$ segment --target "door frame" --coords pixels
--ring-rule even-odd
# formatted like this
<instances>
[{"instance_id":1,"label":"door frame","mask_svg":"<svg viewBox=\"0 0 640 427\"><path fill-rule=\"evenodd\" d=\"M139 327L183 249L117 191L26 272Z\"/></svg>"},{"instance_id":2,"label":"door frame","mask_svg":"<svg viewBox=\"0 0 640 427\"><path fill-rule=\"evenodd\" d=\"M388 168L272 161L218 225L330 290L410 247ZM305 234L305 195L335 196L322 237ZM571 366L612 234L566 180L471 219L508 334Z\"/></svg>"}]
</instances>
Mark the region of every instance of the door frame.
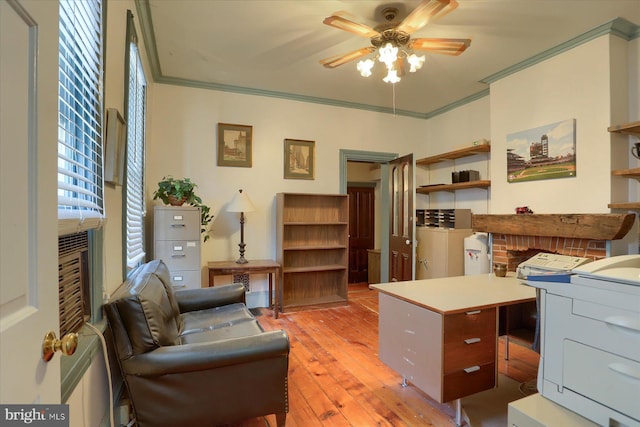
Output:
<instances>
[{"instance_id":1,"label":"door frame","mask_svg":"<svg viewBox=\"0 0 640 427\"><path fill-rule=\"evenodd\" d=\"M339 190L340 194L347 194L347 161L360 161L380 164L381 168L381 189L387 189L389 184L388 173L388 162L399 157L398 153L378 152L354 150L340 149L339 154ZM380 278L382 283L388 281L389 269L389 232L390 210L390 203L388 191L380 191L380 223L381 269Z\"/></svg>"}]
</instances>

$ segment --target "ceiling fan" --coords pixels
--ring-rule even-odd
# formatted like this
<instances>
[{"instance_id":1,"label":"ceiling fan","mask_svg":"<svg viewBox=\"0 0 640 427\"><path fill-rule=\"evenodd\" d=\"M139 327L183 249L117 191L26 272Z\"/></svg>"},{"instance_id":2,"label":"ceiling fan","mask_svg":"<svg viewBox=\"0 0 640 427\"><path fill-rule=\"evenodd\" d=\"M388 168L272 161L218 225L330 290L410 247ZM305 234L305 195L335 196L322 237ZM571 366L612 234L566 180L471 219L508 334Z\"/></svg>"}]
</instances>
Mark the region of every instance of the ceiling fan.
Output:
<instances>
[{"instance_id":1,"label":"ceiling fan","mask_svg":"<svg viewBox=\"0 0 640 427\"><path fill-rule=\"evenodd\" d=\"M383 79L385 82L396 83L404 72L404 62L401 58L405 57L410 66L410 72L414 72L421 68L425 58L406 51L421 51L458 56L470 46L471 39L435 38L411 38L411 34L423 27L432 20L440 18L458 7L457 0L424 0L400 22L395 22L399 12L396 7L390 6L382 9L382 14L386 22L373 28L364 24L355 22L349 14L343 11L335 13L323 20L324 24L364 37L369 37L372 46L364 47L348 53L327 58L320 61L323 66L329 68L334 68L378 51L376 58L381 62L385 63L387 70L387 76ZM369 76L375 62L371 59L359 61L357 68L364 77Z\"/></svg>"}]
</instances>

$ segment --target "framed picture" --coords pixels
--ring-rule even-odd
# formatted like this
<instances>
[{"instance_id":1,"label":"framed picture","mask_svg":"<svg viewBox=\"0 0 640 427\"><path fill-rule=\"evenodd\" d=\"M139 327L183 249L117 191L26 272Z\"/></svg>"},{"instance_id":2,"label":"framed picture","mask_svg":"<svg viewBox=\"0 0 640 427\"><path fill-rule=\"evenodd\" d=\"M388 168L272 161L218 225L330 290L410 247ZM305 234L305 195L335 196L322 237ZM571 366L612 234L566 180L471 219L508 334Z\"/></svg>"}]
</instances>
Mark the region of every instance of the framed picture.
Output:
<instances>
[{"instance_id":1,"label":"framed picture","mask_svg":"<svg viewBox=\"0 0 640 427\"><path fill-rule=\"evenodd\" d=\"M522 131L507 135L507 181L510 183L571 177L576 177L576 119L569 119Z\"/></svg>"},{"instance_id":2,"label":"framed picture","mask_svg":"<svg viewBox=\"0 0 640 427\"><path fill-rule=\"evenodd\" d=\"M126 123L116 108L107 108L106 130L104 152L104 178L105 182L115 185L122 185L123 181L125 148L126 140Z\"/></svg>"},{"instance_id":3,"label":"framed picture","mask_svg":"<svg viewBox=\"0 0 640 427\"><path fill-rule=\"evenodd\" d=\"M315 169L315 142L311 141L288 139L284 139L284 179L309 179L313 180L315 177L314 173Z\"/></svg>"},{"instance_id":4,"label":"framed picture","mask_svg":"<svg viewBox=\"0 0 640 427\"><path fill-rule=\"evenodd\" d=\"M240 125L234 124L218 123L217 166L252 167L252 126Z\"/></svg>"}]
</instances>

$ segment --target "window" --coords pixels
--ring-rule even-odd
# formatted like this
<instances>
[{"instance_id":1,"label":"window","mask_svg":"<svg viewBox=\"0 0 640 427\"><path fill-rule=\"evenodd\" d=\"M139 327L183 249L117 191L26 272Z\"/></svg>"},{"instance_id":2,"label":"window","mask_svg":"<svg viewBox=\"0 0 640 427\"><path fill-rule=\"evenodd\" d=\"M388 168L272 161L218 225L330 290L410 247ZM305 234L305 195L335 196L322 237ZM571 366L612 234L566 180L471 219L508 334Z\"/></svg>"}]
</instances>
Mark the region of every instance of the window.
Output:
<instances>
[{"instance_id":1,"label":"window","mask_svg":"<svg viewBox=\"0 0 640 427\"><path fill-rule=\"evenodd\" d=\"M60 6L59 51L59 118L58 141L58 204L59 234L63 235L100 227L103 217L102 145L102 13L100 0L81 1L61 0Z\"/></svg>"},{"instance_id":2,"label":"window","mask_svg":"<svg viewBox=\"0 0 640 427\"><path fill-rule=\"evenodd\" d=\"M126 81L128 82L126 99L127 141L126 174L125 181L124 204L126 212L123 230L124 235L123 239L126 245L126 265L128 270L134 268L144 261L144 223L145 209L143 187L144 189L144 153L146 110L146 80L137 44L137 35L135 31L132 14L128 10L127 23L127 54Z\"/></svg>"},{"instance_id":3,"label":"window","mask_svg":"<svg viewBox=\"0 0 640 427\"><path fill-rule=\"evenodd\" d=\"M59 299L61 335L78 330L91 315L92 285L96 288L101 285L101 280L92 280L89 270L93 233L101 226L104 214L102 141L103 127L103 91L102 80L103 58L102 23L102 0L75 1L71 0L61 0L59 8L59 37L58 158L58 210L59 238ZM100 255L94 253L98 260Z\"/></svg>"}]
</instances>

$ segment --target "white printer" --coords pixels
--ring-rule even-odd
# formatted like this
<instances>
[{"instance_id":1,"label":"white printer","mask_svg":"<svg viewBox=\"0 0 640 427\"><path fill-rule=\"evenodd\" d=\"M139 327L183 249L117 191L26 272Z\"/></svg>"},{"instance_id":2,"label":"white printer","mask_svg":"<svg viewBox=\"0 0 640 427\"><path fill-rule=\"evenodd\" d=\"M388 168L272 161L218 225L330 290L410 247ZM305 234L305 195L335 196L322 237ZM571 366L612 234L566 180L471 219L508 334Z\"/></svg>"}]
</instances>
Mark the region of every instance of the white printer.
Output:
<instances>
[{"instance_id":1,"label":"white printer","mask_svg":"<svg viewBox=\"0 0 640 427\"><path fill-rule=\"evenodd\" d=\"M529 274L525 283L540 290L540 319L541 355L538 376L538 391L545 397L603 426L629 426L640 427L640 255L623 255L600 260L578 266L570 271L542 274Z\"/></svg>"}]
</instances>

